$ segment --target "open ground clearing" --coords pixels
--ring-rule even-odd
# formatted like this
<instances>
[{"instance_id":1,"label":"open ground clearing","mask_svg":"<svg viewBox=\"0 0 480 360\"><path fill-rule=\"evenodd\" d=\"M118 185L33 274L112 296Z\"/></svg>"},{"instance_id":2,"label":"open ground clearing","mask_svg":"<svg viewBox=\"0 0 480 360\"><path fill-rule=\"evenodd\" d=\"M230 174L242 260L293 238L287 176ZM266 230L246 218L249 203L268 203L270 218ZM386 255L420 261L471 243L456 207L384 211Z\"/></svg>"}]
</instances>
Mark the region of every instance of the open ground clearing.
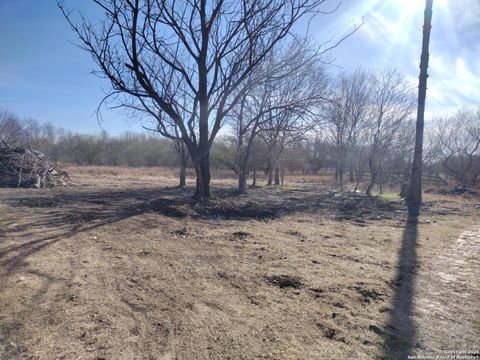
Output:
<instances>
[{"instance_id":1,"label":"open ground clearing","mask_svg":"<svg viewBox=\"0 0 480 360\"><path fill-rule=\"evenodd\" d=\"M203 205L193 207L187 202L193 190L174 189L175 180L137 172L130 175L70 169L76 186L37 190L21 189L0 189L0 359L357 359L406 358L407 351L422 352L444 349L478 349L480 345L480 287L480 235L478 198L429 195L418 222L407 223L406 209L400 201L366 197L355 194L340 194L325 184L296 184L274 189L258 188L241 197L227 189L225 181L214 182L215 199Z\"/></svg>"}]
</instances>

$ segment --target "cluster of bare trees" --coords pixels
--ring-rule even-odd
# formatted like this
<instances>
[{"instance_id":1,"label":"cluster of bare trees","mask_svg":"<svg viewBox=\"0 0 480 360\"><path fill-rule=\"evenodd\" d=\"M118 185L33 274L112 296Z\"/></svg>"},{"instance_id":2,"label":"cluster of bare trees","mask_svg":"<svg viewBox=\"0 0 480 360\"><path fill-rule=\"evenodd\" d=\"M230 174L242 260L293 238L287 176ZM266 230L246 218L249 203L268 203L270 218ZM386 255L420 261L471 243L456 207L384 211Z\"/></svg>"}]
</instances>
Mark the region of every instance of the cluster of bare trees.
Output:
<instances>
[{"instance_id":1,"label":"cluster of bare trees","mask_svg":"<svg viewBox=\"0 0 480 360\"><path fill-rule=\"evenodd\" d=\"M283 183L281 175L286 168L290 171L317 172L321 169L333 172L341 189L347 181L356 189L363 185L366 193L370 195L375 185L381 193L385 183L399 187L408 183L414 154L415 124L413 117L416 103L414 85L410 83L396 70L372 72L360 69L350 73L344 73L328 76L320 63L310 63L305 72L297 73L294 78L275 79L276 87L268 83L249 99L248 94L240 104L239 110L233 114L230 137L224 138L222 163L234 170L238 175L240 192L245 191L246 175L253 171L252 183L255 184L256 169L261 169L267 173L267 185ZM480 172L480 145L478 135L480 131L480 111L464 109L445 119L433 119L428 127L423 174L432 181L445 184L452 181L461 186L476 186ZM310 84L320 85L310 88Z\"/></svg>"},{"instance_id":2,"label":"cluster of bare trees","mask_svg":"<svg viewBox=\"0 0 480 360\"><path fill-rule=\"evenodd\" d=\"M414 110L415 101L410 84L395 70L391 71L372 72L358 70L349 74L341 74L337 79L334 89L332 98L325 110L325 116L327 123L328 135L335 147L336 173L336 178L343 189L345 175L348 169L349 180L358 182L362 180L365 167L367 167L370 179L366 191L369 195L375 183L382 184L386 166L400 156L407 160L410 152L411 139L409 129L412 111Z\"/></svg>"},{"instance_id":3,"label":"cluster of bare trees","mask_svg":"<svg viewBox=\"0 0 480 360\"><path fill-rule=\"evenodd\" d=\"M275 53L292 35L293 28L302 18L325 12L321 7L327 0L221 0L215 1L199 0L177 1L141 0L93 0L104 13L100 25L91 22L83 16L76 20L70 11L60 4L62 11L79 38L84 49L90 53L98 68L98 74L110 80L111 90L105 100L147 115L154 120L156 130L162 135L175 141L182 141L188 151L195 168L197 181L195 199L200 200L210 197L210 150L217 135L230 116L252 98L252 94L273 87L277 93L281 92L274 80L278 72L282 73L285 63L295 71L297 66L287 61L276 61ZM272 105L272 111L283 111Z\"/></svg>"},{"instance_id":4,"label":"cluster of bare trees","mask_svg":"<svg viewBox=\"0 0 480 360\"><path fill-rule=\"evenodd\" d=\"M228 140L234 151L225 151L224 154L232 154L230 160L223 159L238 175L240 193L245 191L246 177L249 172L256 174L256 170L262 167L267 174L267 185L282 183L285 167L290 170L317 171L322 168L334 169L336 179L342 189L348 173L348 180L357 186L365 181L368 173L367 194L370 194L374 185L400 179L407 175L413 146L413 130L411 116L415 101L410 84L396 71L373 72L364 70L328 75L322 62L315 58L303 59L301 49L286 51L286 54L295 54L294 59L286 57L289 66L283 68L289 76L284 76L278 70L270 81L265 81L244 96L231 117L231 134ZM279 62L285 61L282 56L276 56ZM256 161L250 161L253 155Z\"/></svg>"},{"instance_id":5,"label":"cluster of bare trees","mask_svg":"<svg viewBox=\"0 0 480 360\"><path fill-rule=\"evenodd\" d=\"M474 187L479 183L480 177L480 109L475 110L469 109L461 109L455 114L445 117L436 119L432 122L432 126L428 128L426 133L425 156L425 167L431 171L445 176L447 180L454 180L459 186L466 187Z\"/></svg>"},{"instance_id":6,"label":"cluster of bare trees","mask_svg":"<svg viewBox=\"0 0 480 360\"><path fill-rule=\"evenodd\" d=\"M305 43L295 43L279 53L274 52L269 61L265 63L265 73L270 72L263 80L242 94L240 101L229 116L230 126L236 156L233 167L238 175L238 187L240 192L244 192L246 188L246 179L250 170L256 171L259 160L258 152L262 150L267 154L267 165L268 185L280 184L280 161L285 150L288 146L305 138L306 134L314 129L319 116L320 107L327 95L327 77L322 64L318 55L311 51Z\"/></svg>"}]
</instances>

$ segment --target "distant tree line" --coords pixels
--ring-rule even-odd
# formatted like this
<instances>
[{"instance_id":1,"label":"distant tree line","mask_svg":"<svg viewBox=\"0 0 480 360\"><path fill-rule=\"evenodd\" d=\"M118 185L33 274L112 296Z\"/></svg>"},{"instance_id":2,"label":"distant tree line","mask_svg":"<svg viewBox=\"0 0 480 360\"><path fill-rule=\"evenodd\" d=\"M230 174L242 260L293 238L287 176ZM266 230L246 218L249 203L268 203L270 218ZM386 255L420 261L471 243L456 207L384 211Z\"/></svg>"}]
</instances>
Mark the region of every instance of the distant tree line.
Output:
<instances>
[{"instance_id":1,"label":"distant tree line","mask_svg":"<svg viewBox=\"0 0 480 360\"><path fill-rule=\"evenodd\" d=\"M70 164L83 165L134 166L143 166L147 167L160 166L174 167L179 165L173 142L162 138L155 134L127 132L121 135L113 136L104 131L97 134L83 134L71 132L54 126L50 123L42 124L33 119L22 119L12 113L4 111L0 113L0 138L11 146L29 146L48 155L52 160Z\"/></svg>"},{"instance_id":2,"label":"distant tree line","mask_svg":"<svg viewBox=\"0 0 480 360\"><path fill-rule=\"evenodd\" d=\"M284 173L315 174L324 173L331 174L341 187L347 185L371 194L376 185L378 191L382 191L384 185L399 186L408 179L413 153L414 123L410 115L412 104L408 92L388 98L394 93L391 88L404 90L409 89L396 72L374 73L359 71L337 77L338 83L330 95L336 100L329 102L316 115L313 121L300 121L294 117L289 118L289 123L276 126L270 121L261 122L251 140L248 158L245 158L245 140L240 137L238 117L232 118L227 131L218 136L211 149L211 166L218 170L229 170L239 178L239 190L246 191L247 180L255 186L260 173L269 185L284 184ZM41 124L32 119L22 119L10 112L4 111L0 113L0 138L12 146L30 146L48 155L52 160L70 164L83 165L150 167L162 166L183 169L183 186L185 182L185 168L194 166L188 156L182 158L182 151L178 142L161 137L155 133L139 133L129 132L114 136L102 132L96 135L75 133L56 127L49 123ZM432 120L425 131L424 172L425 176L467 187L477 186L480 181L480 110L462 109L452 115ZM391 90L381 89L386 86Z\"/></svg>"}]
</instances>

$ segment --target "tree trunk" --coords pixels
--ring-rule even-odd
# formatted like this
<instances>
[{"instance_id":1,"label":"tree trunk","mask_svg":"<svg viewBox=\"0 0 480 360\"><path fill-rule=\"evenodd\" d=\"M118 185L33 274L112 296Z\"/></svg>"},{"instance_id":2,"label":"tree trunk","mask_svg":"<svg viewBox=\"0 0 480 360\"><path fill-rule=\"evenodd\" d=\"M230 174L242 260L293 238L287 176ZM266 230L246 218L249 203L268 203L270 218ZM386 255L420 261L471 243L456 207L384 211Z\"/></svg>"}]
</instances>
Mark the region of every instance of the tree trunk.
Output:
<instances>
[{"instance_id":1,"label":"tree trunk","mask_svg":"<svg viewBox=\"0 0 480 360\"><path fill-rule=\"evenodd\" d=\"M381 196L383 193L383 181L384 183L382 168L380 165L378 170L379 174L379 192Z\"/></svg>"},{"instance_id":2,"label":"tree trunk","mask_svg":"<svg viewBox=\"0 0 480 360\"><path fill-rule=\"evenodd\" d=\"M280 172L278 164L275 168L275 185L280 185Z\"/></svg>"},{"instance_id":3,"label":"tree trunk","mask_svg":"<svg viewBox=\"0 0 480 360\"><path fill-rule=\"evenodd\" d=\"M369 159L369 169L371 178L366 190L366 195L370 196L376 180L376 170L374 165L374 161L371 159Z\"/></svg>"},{"instance_id":4,"label":"tree trunk","mask_svg":"<svg viewBox=\"0 0 480 360\"><path fill-rule=\"evenodd\" d=\"M185 162L182 160L181 162L179 178L179 187L185 187L186 185L186 162Z\"/></svg>"},{"instance_id":5,"label":"tree trunk","mask_svg":"<svg viewBox=\"0 0 480 360\"><path fill-rule=\"evenodd\" d=\"M355 180L355 184L354 193L356 193L358 189L360 180L360 177L358 173L357 172Z\"/></svg>"},{"instance_id":6,"label":"tree trunk","mask_svg":"<svg viewBox=\"0 0 480 360\"><path fill-rule=\"evenodd\" d=\"M181 146L180 151L180 166L179 183L179 187L185 187L186 185L186 170L188 161L187 156L186 149L185 151L185 146L182 142L180 145Z\"/></svg>"},{"instance_id":7,"label":"tree trunk","mask_svg":"<svg viewBox=\"0 0 480 360\"><path fill-rule=\"evenodd\" d=\"M199 110L198 127L198 152L195 154L191 154L196 160L195 168L197 177L196 186L196 191L194 195L194 201L204 201L210 197L210 166L209 162L210 148L211 144L209 140L209 106L207 58L207 50L204 43L197 60L198 68L198 92L197 94ZM202 28L202 37L205 37L205 33Z\"/></svg>"},{"instance_id":8,"label":"tree trunk","mask_svg":"<svg viewBox=\"0 0 480 360\"><path fill-rule=\"evenodd\" d=\"M268 175L267 186L271 186L273 184L274 170L276 166L275 167L275 162L272 155L269 166L268 171Z\"/></svg>"},{"instance_id":9,"label":"tree trunk","mask_svg":"<svg viewBox=\"0 0 480 360\"><path fill-rule=\"evenodd\" d=\"M284 168L282 168L281 173L281 184L283 187L284 183L284 178L285 172Z\"/></svg>"},{"instance_id":10,"label":"tree trunk","mask_svg":"<svg viewBox=\"0 0 480 360\"><path fill-rule=\"evenodd\" d=\"M256 187L256 169L254 166L253 172L252 187Z\"/></svg>"},{"instance_id":11,"label":"tree trunk","mask_svg":"<svg viewBox=\"0 0 480 360\"><path fill-rule=\"evenodd\" d=\"M374 185L374 181L373 176L369 183L366 190L366 195L371 196L371 193Z\"/></svg>"},{"instance_id":12,"label":"tree trunk","mask_svg":"<svg viewBox=\"0 0 480 360\"><path fill-rule=\"evenodd\" d=\"M344 169L341 167L339 167L337 172L338 178L337 180L339 184L342 191L343 191L344 186L343 182L344 174Z\"/></svg>"},{"instance_id":13,"label":"tree trunk","mask_svg":"<svg viewBox=\"0 0 480 360\"><path fill-rule=\"evenodd\" d=\"M355 174L355 187L354 192L356 193L360 184L360 183L363 179L363 174L361 166L359 161L358 165L357 163L357 168Z\"/></svg>"},{"instance_id":14,"label":"tree trunk","mask_svg":"<svg viewBox=\"0 0 480 360\"><path fill-rule=\"evenodd\" d=\"M237 163L238 175L238 190L241 194L246 192L246 176L245 171L247 159L244 158L243 153L243 112L246 99L247 98L243 97L241 104L240 114L238 119L238 123L237 136L238 140L236 152L237 160L236 158Z\"/></svg>"},{"instance_id":15,"label":"tree trunk","mask_svg":"<svg viewBox=\"0 0 480 360\"><path fill-rule=\"evenodd\" d=\"M238 190L240 194L246 193L246 179L247 181L246 167L242 164L240 167L239 165L238 174Z\"/></svg>"},{"instance_id":16,"label":"tree trunk","mask_svg":"<svg viewBox=\"0 0 480 360\"><path fill-rule=\"evenodd\" d=\"M424 122L425 105L428 74L429 48L432 14L433 0L426 0L426 5L424 15L422 50L420 65L419 87L418 94L418 101L416 129L414 157L413 159L409 190L407 201L409 205L409 209L417 209L412 211L418 212L418 209L422 201L422 160L423 144Z\"/></svg>"},{"instance_id":17,"label":"tree trunk","mask_svg":"<svg viewBox=\"0 0 480 360\"><path fill-rule=\"evenodd\" d=\"M209 153L199 160L195 161L196 181L196 191L194 195L194 200L199 201L204 201L210 197L210 178L209 157Z\"/></svg>"}]
</instances>

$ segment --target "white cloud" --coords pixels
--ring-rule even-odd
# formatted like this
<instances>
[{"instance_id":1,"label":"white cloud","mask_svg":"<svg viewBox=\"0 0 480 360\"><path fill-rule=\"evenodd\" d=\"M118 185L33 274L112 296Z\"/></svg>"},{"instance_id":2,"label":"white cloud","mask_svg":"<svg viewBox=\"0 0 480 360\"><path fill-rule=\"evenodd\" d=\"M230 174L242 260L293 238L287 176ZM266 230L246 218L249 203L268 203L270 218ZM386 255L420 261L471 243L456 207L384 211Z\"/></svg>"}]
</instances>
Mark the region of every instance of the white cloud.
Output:
<instances>
[{"instance_id":1,"label":"white cloud","mask_svg":"<svg viewBox=\"0 0 480 360\"><path fill-rule=\"evenodd\" d=\"M465 57L458 56L450 60L447 56L437 55L431 57L430 70L429 89L427 95L429 104L433 110L444 112L452 112L462 107L467 106L473 107L480 106L480 78L472 70L472 66L479 66L474 63L468 63Z\"/></svg>"}]
</instances>

